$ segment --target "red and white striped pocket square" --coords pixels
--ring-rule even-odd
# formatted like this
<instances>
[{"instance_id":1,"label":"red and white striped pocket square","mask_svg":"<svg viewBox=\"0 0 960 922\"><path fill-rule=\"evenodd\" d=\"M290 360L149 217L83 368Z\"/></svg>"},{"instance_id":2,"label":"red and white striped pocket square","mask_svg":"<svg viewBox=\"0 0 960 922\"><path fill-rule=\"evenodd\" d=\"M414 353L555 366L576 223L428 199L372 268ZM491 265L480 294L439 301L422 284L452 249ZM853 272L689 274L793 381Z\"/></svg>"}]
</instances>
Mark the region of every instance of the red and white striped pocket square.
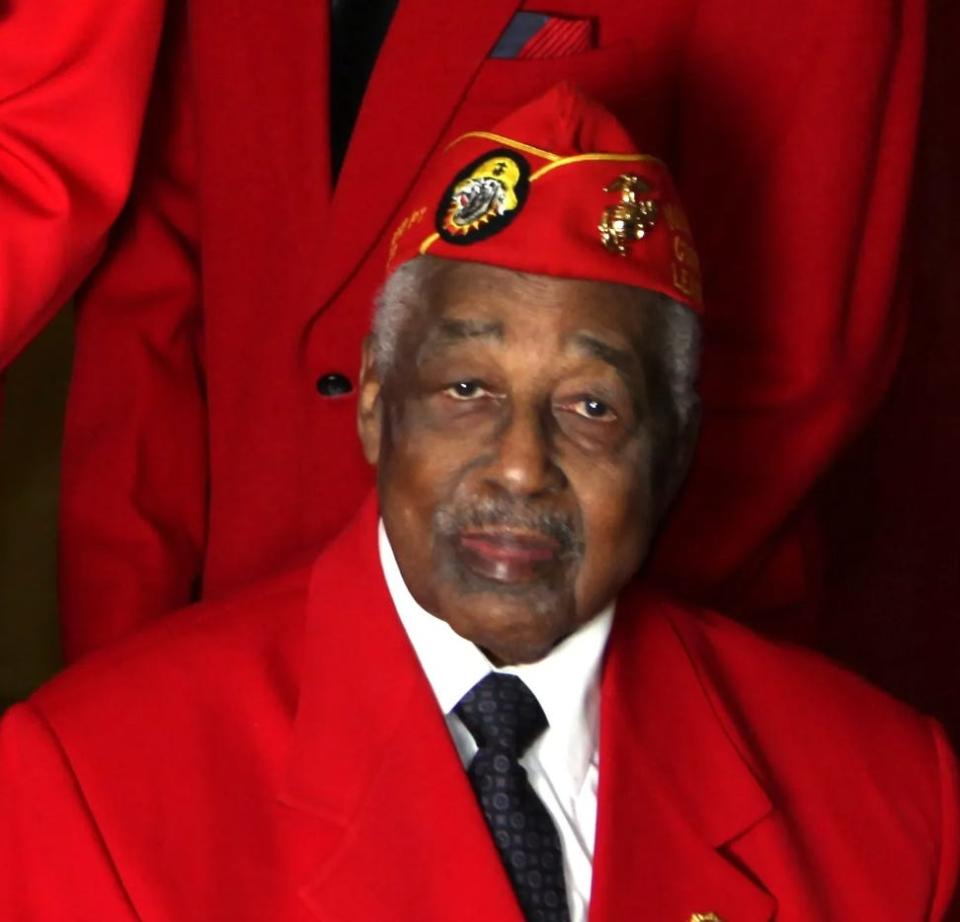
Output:
<instances>
[{"instance_id":1,"label":"red and white striped pocket square","mask_svg":"<svg viewBox=\"0 0 960 922\"><path fill-rule=\"evenodd\" d=\"M547 59L563 57L588 51L595 47L594 22L589 18L572 18L534 12L520 11L513 17L491 53L491 57L506 59Z\"/></svg>"}]
</instances>

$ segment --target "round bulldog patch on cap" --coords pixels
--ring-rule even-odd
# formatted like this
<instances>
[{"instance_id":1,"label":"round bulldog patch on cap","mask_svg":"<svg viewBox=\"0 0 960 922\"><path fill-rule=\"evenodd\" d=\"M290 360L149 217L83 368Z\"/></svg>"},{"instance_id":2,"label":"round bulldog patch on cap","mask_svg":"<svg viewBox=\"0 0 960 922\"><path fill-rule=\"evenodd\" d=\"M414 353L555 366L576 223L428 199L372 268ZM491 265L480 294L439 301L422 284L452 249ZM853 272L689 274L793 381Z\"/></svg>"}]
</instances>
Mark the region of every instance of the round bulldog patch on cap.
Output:
<instances>
[{"instance_id":1,"label":"round bulldog patch on cap","mask_svg":"<svg viewBox=\"0 0 960 922\"><path fill-rule=\"evenodd\" d=\"M484 154L460 171L446 190L437 210L436 225L440 237L450 244L467 245L487 238L506 228L524 206L529 188L529 165L518 153L505 149L497 149Z\"/></svg>"}]
</instances>

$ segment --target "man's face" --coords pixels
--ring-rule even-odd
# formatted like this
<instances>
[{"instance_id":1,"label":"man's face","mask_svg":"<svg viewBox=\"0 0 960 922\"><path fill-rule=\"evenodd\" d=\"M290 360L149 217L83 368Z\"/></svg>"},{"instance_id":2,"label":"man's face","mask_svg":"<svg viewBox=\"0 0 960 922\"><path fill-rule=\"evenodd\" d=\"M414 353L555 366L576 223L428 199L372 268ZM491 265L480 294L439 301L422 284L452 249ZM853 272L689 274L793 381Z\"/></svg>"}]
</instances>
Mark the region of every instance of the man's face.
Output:
<instances>
[{"instance_id":1,"label":"man's face","mask_svg":"<svg viewBox=\"0 0 960 922\"><path fill-rule=\"evenodd\" d=\"M381 514L405 581L417 602L501 663L533 662L604 607L637 569L647 553L659 505L651 490L652 461L659 425L652 408L643 307L621 287L523 274L474 264L449 262L436 267L400 335L392 370L379 381L368 341L361 394L360 429L368 459L377 464Z\"/></svg>"}]
</instances>

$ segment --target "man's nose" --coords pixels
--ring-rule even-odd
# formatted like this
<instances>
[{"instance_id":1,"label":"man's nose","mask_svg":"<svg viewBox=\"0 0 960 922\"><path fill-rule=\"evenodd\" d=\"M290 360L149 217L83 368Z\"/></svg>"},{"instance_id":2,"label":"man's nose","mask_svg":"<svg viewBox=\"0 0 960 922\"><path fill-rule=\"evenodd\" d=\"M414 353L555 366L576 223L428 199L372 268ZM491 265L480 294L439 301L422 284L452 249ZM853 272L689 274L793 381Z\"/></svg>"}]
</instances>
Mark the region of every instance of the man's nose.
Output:
<instances>
[{"instance_id":1,"label":"man's nose","mask_svg":"<svg viewBox=\"0 0 960 922\"><path fill-rule=\"evenodd\" d=\"M557 465L554 455L554 446L549 421L534 409L515 410L504 423L497 437L496 453L489 471L489 477L498 487L515 496L529 496L558 489L565 481L563 473Z\"/></svg>"}]
</instances>

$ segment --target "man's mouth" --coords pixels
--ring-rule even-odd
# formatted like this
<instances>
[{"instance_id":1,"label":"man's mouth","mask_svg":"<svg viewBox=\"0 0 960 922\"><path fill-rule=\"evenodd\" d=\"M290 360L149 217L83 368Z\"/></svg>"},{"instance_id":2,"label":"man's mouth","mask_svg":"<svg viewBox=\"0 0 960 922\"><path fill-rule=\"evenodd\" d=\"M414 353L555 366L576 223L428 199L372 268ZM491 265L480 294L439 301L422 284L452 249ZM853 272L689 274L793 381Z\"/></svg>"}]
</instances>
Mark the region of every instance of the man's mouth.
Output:
<instances>
[{"instance_id":1,"label":"man's mouth","mask_svg":"<svg viewBox=\"0 0 960 922\"><path fill-rule=\"evenodd\" d=\"M538 532L520 531L503 528L487 529L466 529L458 532L457 541L463 562L472 571L481 577L503 583L522 583L532 581L542 576L544 572L560 560L562 549L560 542L548 535Z\"/></svg>"}]
</instances>

